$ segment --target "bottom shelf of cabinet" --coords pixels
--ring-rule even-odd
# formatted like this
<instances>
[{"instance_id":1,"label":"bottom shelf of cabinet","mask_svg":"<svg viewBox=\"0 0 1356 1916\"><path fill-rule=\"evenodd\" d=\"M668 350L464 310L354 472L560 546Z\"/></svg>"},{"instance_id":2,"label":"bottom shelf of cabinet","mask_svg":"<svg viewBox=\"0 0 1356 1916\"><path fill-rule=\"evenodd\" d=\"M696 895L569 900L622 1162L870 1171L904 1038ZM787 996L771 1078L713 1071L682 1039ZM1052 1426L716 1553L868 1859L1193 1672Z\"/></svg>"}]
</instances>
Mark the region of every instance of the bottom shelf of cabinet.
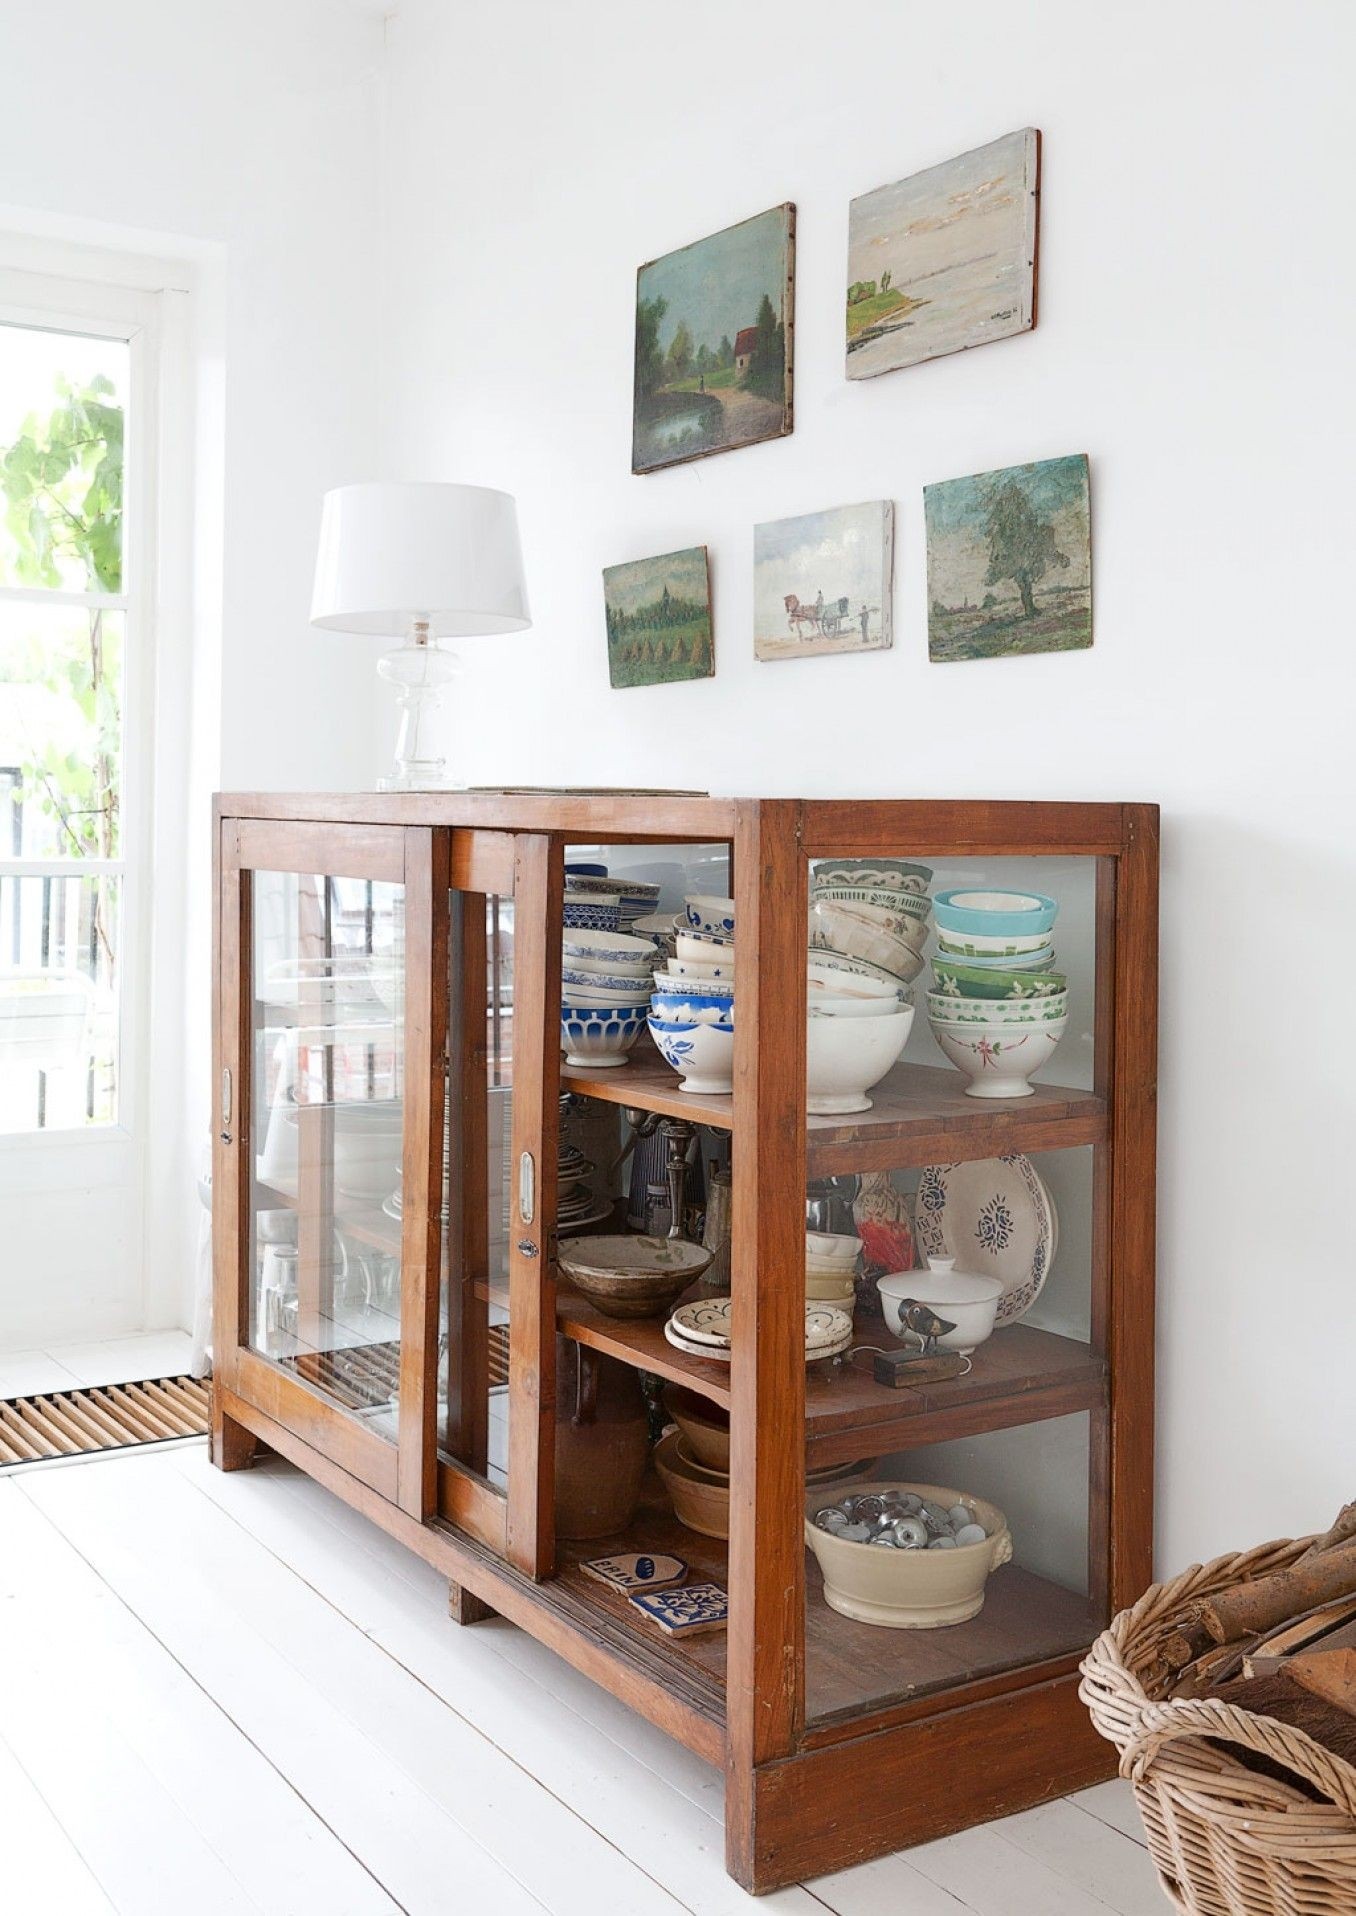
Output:
<instances>
[{"instance_id":1,"label":"bottom shelf of cabinet","mask_svg":"<svg viewBox=\"0 0 1356 1916\"><path fill-rule=\"evenodd\" d=\"M805 1640L807 1724L837 1723L1083 1654L1103 1625L1089 1599L1015 1565L1004 1566L989 1578L984 1609L970 1622L936 1630L891 1630L846 1619L825 1603L818 1567L808 1555ZM726 1543L699 1535L677 1522L657 1483L648 1486L639 1511L625 1533L584 1543L559 1543L555 1590L591 1613L599 1630L623 1656L638 1655L651 1667L662 1664L684 1693L705 1698L708 1713L723 1715L726 1649L724 1632L678 1642L666 1636L621 1596L586 1575L580 1566L587 1560L626 1551L669 1552L688 1562L691 1580L709 1579L729 1588Z\"/></svg>"}]
</instances>

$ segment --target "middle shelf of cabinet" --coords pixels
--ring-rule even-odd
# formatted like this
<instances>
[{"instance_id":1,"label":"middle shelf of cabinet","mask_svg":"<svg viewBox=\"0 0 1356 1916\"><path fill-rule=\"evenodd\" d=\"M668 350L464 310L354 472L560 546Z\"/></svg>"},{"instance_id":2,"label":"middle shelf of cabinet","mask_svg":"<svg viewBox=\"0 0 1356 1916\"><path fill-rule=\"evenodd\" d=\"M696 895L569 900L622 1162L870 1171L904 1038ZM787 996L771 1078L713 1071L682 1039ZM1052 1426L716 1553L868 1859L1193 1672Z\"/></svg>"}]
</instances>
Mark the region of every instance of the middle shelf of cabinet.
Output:
<instances>
[{"instance_id":1,"label":"middle shelf of cabinet","mask_svg":"<svg viewBox=\"0 0 1356 1916\"><path fill-rule=\"evenodd\" d=\"M927 1442L957 1438L1103 1407L1108 1393L1107 1361L1088 1344L1019 1322L1001 1329L975 1351L966 1374L914 1387L894 1388L878 1384L870 1372L845 1360L806 1369L805 1408L807 1456L815 1464L846 1462L886 1453L920 1439L925 1425ZM668 1342L661 1319L622 1320L604 1314L561 1279L557 1292L557 1324L565 1335L639 1369L678 1383L728 1411L732 1401L730 1364L683 1352ZM482 1293L495 1303L505 1303L504 1293L486 1288ZM878 1336L860 1331L858 1343L871 1346Z\"/></svg>"}]
</instances>

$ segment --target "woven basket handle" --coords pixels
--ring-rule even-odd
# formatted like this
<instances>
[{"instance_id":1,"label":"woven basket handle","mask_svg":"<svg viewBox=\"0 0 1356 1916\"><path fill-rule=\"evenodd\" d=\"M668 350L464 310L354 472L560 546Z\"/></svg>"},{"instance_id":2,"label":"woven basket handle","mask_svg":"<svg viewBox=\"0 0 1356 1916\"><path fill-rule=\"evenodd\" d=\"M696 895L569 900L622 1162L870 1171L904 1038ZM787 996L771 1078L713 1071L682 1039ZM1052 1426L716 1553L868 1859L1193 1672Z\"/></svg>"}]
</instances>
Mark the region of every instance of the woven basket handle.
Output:
<instances>
[{"instance_id":1,"label":"woven basket handle","mask_svg":"<svg viewBox=\"0 0 1356 1916\"><path fill-rule=\"evenodd\" d=\"M1227 1740L1267 1756L1309 1782L1356 1821L1356 1769L1298 1729L1219 1700L1177 1700L1145 1706L1122 1753L1121 1774L1140 1781L1162 1748L1185 1737L1210 1737Z\"/></svg>"}]
</instances>

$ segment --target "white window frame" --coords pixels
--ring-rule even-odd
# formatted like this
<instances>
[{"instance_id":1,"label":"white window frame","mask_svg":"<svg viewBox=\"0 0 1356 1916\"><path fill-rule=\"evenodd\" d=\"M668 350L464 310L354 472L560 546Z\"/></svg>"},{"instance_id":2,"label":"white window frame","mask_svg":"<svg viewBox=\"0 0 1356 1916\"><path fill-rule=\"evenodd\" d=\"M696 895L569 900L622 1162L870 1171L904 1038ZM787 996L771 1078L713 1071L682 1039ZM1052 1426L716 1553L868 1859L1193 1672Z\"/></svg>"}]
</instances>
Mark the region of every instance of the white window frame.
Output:
<instances>
[{"instance_id":1,"label":"white window frame","mask_svg":"<svg viewBox=\"0 0 1356 1916\"><path fill-rule=\"evenodd\" d=\"M47 860L0 858L0 877L107 875L119 878L116 1116L111 1124L42 1128L0 1136L2 1159L121 1145L138 1154L144 1136L149 1064L150 884L154 798L158 447L160 396L161 294L139 286L69 278L0 264L0 322L39 330L124 340L129 346L129 385L124 414L124 528L122 593L106 594L0 586L0 603L77 606L119 611L124 615L119 855L116 859L78 858ZM124 1164L124 1173L139 1181L139 1166Z\"/></svg>"}]
</instances>

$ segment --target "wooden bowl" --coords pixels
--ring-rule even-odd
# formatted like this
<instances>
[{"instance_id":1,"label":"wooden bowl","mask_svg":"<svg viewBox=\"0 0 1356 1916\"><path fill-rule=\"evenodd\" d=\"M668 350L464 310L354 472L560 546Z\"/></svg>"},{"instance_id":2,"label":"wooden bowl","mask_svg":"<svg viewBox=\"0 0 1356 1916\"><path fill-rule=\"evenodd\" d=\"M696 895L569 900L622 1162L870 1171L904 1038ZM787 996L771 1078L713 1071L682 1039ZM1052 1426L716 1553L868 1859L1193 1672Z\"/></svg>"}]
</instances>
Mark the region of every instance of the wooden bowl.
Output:
<instances>
[{"instance_id":1,"label":"wooden bowl","mask_svg":"<svg viewBox=\"0 0 1356 1916\"><path fill-rule=\"evenodd\" d=\"M576 1238L558 1252L558 1265L575 1287L609 1317L635 1319L660 1316L708 1267L715 1253L685 1240L644 1236L616 1235Z\"/></svg>"},{"instance_id":2,"label":"wooden bowl","mask_svg":"<svg viewBox=\"0 0 1356 1916\"><path fill-rule=\"evenodd\" d=\"M683 1438L686 1451L700 1464L728 1474L730 1451L729 1414L692 1391L671 1383L665 1386L662 1397L664 1410L677 1426Z\"/></svg>"},{"instance_id":3,"label":"wooden bowl","mask_svg":"<svg viewBox=\"0 0 1356 1916\"><path fill-rule=\"evenodd\" d=\"M653 1453L654 1462L681 1523L700 1534L721 1539L729 1537L729 1480L716 1480L713 1473L703 1470L699 1476L695 1467L680 1456L681 1433L673 1430L660 1440Z\"/></svg>"}]
</instances>

